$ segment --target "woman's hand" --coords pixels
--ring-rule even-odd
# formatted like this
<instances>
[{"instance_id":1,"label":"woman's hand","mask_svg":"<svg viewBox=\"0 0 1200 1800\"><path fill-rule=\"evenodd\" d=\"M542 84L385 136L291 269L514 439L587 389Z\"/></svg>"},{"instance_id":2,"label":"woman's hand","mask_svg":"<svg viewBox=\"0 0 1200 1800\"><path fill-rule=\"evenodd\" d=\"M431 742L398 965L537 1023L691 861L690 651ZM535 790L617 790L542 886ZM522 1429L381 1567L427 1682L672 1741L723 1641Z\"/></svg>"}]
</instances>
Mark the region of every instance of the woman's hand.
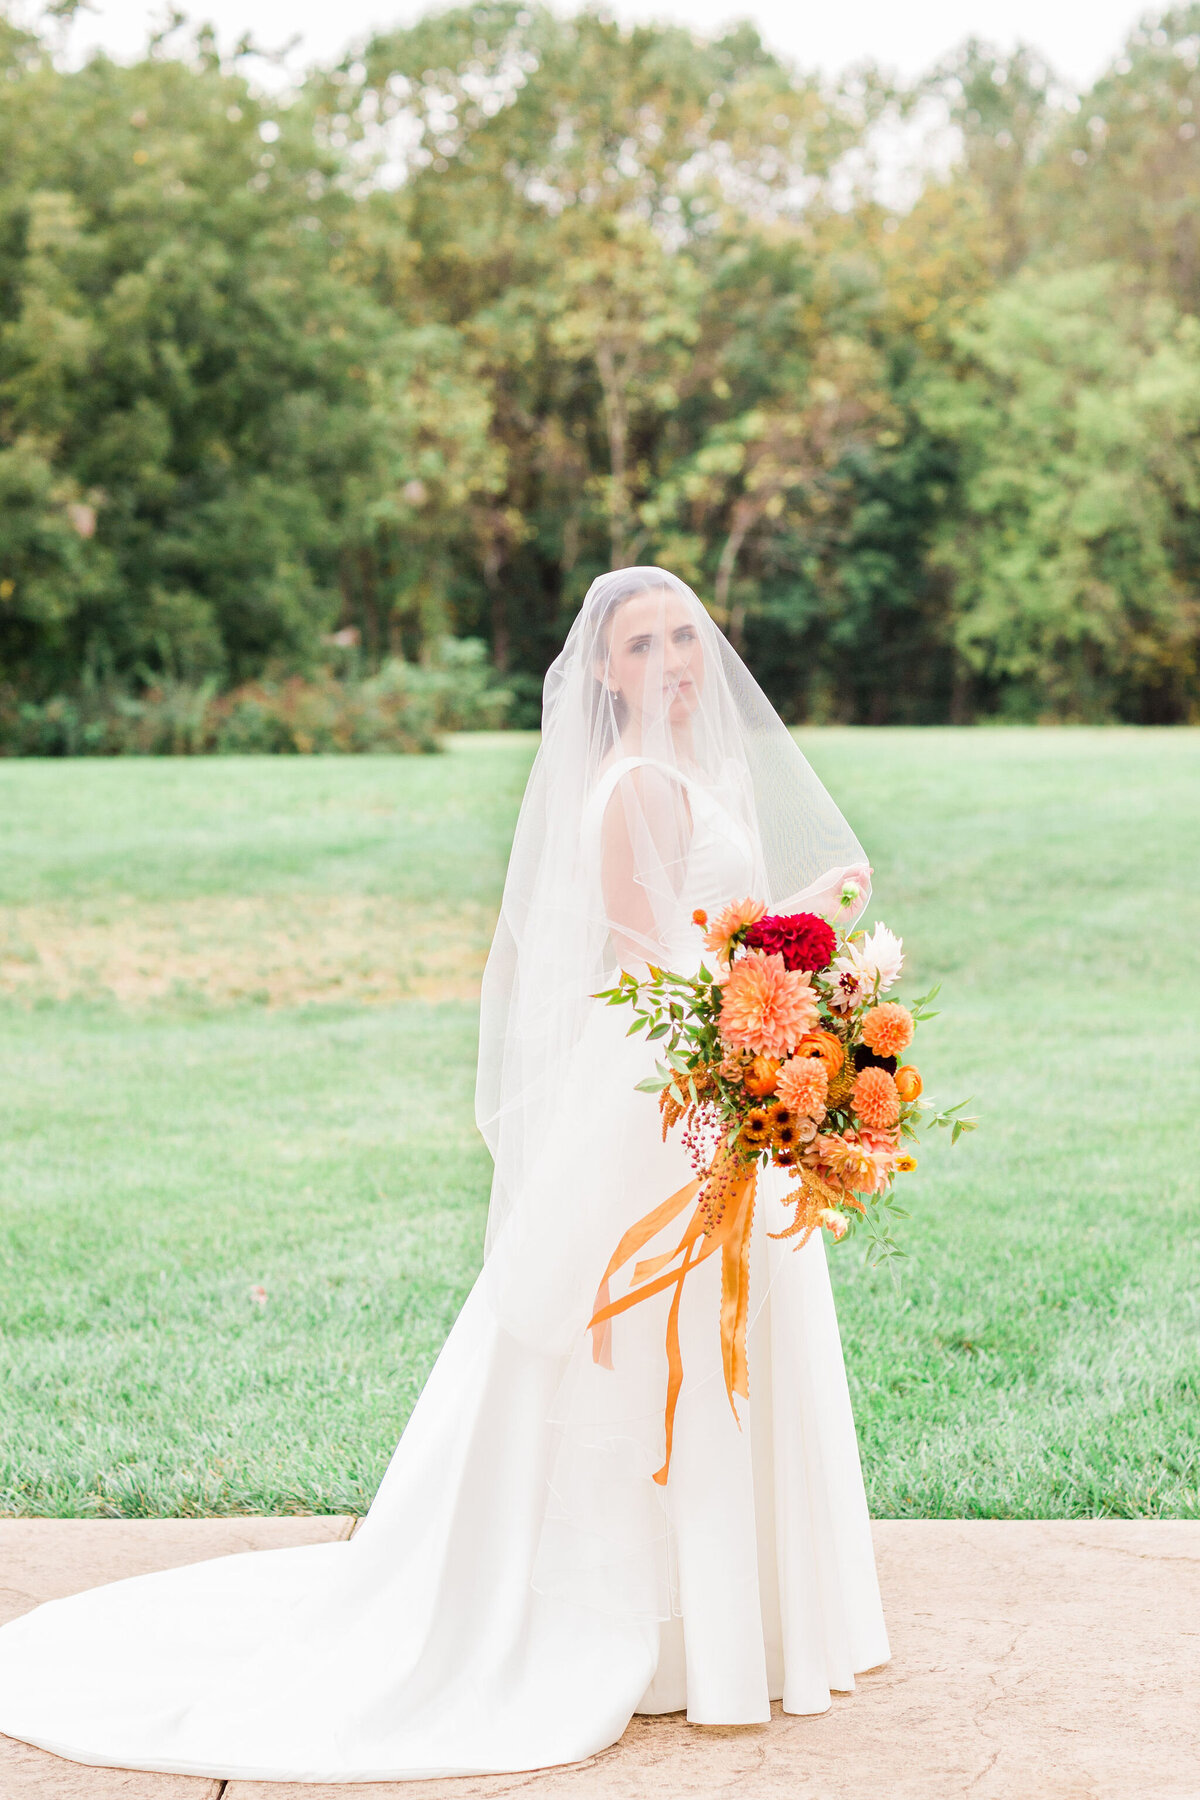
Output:
<instances>
[{"instance_id":1,"label":"woman's hand","mask_svg":"<svg viewBox=\"0 0 1200 1800\"><path fill-rule=\"evenodd\" d=\"M864 863L831 870L809 886L776 905L772 910L779 914L807 911L818 913L840 927L852 922L864 911L870 892L871 866Z\"/></svg>"}]
</instances>

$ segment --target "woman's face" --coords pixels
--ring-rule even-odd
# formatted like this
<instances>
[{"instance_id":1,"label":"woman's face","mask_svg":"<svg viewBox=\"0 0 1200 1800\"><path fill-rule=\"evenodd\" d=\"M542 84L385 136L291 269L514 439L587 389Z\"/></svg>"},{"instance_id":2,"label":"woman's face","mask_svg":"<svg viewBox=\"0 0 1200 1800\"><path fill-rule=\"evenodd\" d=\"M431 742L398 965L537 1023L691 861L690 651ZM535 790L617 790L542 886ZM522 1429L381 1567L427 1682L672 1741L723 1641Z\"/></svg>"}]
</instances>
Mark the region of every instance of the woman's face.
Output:
<instances>
[{"instance_id":1,"label":"woman's face","mask_svg":"<svg viewBox=\"0 0 1200 1800\"><path fill-rule=\"evenodd\" d=\"M686 599L669 589L657 589L632 596L618 607L610 622L608 663L602 676L614 692L619 693L634 716L651 719L665 716L673 726L684 723L696 709L703 685L704 665L700 635Z\"/></svg>"}]
</instances>

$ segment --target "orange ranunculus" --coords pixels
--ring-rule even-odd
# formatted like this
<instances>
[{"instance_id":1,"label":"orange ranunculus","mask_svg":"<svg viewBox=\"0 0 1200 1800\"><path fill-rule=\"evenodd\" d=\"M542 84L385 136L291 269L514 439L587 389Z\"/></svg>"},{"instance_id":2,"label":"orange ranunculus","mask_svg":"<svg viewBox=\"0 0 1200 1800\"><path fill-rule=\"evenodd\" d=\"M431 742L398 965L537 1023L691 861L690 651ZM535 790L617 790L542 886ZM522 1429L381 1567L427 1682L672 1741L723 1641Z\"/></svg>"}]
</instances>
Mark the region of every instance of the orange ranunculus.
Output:
<instances>
[{"instance_id":1,"label":"orange ranunculus","mask_svg":"<svg viewBox=\"0 0 1200 1800\"><path fill-rule=\"evenodd\" d=\"M692 918L692 922L699 927L706 929L708 924L708 920L707 913L702 909L696 909L693 913Z\"/></svg>"},{"instance_id":2,"label":"orange ranunculus","mask_svg":"<svg viewBox=\"0 0 1200 1800\"><path fill-rule=\"evenodd\" d=\"M825 1066L828 1077L832 1079L842 1067L845 1054L841 1040L833 1033L819 1029L807 1033L800 1040L793 1054L799 1057L819 1057Z\"/></svg>"},{"instance_id":3,"label":"orange ranunculus","mask_svg":"<svg viewBox=\"0 0 1200 1800\"><path fill-rule=\"evenodd\" d=\"M895 1070L894 1079L901 1101L908 1102L916 1100L923 1091L922 1078L914 1065L902 1065Z\"/></svg>"},{"instance_id":4,"label":"orange ranunculus","mask_svg":"<svg viewBox=\"0 0 1200 1800\"><path fill-rule=\"evenodd\" d=\"M756 1098L762 1098L775 1093L780 1064L777 1059L764 1055L757 1055L742 1074L742 1082L747 1093Z\"/></svg>"}]
</instances>

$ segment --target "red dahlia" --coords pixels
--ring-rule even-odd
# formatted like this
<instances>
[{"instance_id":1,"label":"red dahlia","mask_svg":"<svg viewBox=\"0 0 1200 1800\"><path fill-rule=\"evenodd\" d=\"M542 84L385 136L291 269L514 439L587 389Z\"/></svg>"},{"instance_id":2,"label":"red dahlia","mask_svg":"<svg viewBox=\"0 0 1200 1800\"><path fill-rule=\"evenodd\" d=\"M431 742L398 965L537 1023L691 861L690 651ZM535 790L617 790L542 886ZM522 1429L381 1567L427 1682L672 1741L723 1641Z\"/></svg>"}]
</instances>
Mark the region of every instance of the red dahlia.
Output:
<instances>
[{"instance_id":1,"label":"red dahlia","mask_svg":"<svg viewBox=\"0 0 1200 1800\"><path fill-rule=\"evenodd\" d=\"M793 915L765 915L747 930L745 940L747 947L771 954L779 954L788 970L817 972L829 966L836 947L835 933L828 923L817 915L802 913Z\"/></svg>"}]
</instances>

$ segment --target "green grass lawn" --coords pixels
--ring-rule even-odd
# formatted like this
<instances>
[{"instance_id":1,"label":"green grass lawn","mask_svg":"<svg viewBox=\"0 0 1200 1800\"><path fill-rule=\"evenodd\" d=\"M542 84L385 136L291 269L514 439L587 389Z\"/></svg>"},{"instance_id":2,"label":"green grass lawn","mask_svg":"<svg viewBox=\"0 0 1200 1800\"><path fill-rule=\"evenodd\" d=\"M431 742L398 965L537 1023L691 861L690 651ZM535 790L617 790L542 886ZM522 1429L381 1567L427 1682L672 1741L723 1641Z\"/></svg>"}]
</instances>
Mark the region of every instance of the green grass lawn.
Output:
<instances>
[{"instance_id":1,"label":"green grass lawn","mask_svg":"<svg viewBox=\"0 0 1200 1800\"><path fill-rule=\"evenodd\" d=\"M363 1510L479 1262L489 1167L471 1120L476 1010L471 998L533 740L513 735L459 740L445 757L0 763L0 1512L105 1515ZM877 912L907 939L912 992L942 979L944 1013L920 1034L927 1091L944 1102L973 1094L982 1129L956 1146L933 1144L907 1186L912 1214L898 1285L848 1244L830 1253L873 1510L884 1516L1200 1515L1200 1216L1196 1177L1200 1060L1200 732L861 730L804 733L804 746L858 828L876 866Z\"/></svg>"}]
</instances>

